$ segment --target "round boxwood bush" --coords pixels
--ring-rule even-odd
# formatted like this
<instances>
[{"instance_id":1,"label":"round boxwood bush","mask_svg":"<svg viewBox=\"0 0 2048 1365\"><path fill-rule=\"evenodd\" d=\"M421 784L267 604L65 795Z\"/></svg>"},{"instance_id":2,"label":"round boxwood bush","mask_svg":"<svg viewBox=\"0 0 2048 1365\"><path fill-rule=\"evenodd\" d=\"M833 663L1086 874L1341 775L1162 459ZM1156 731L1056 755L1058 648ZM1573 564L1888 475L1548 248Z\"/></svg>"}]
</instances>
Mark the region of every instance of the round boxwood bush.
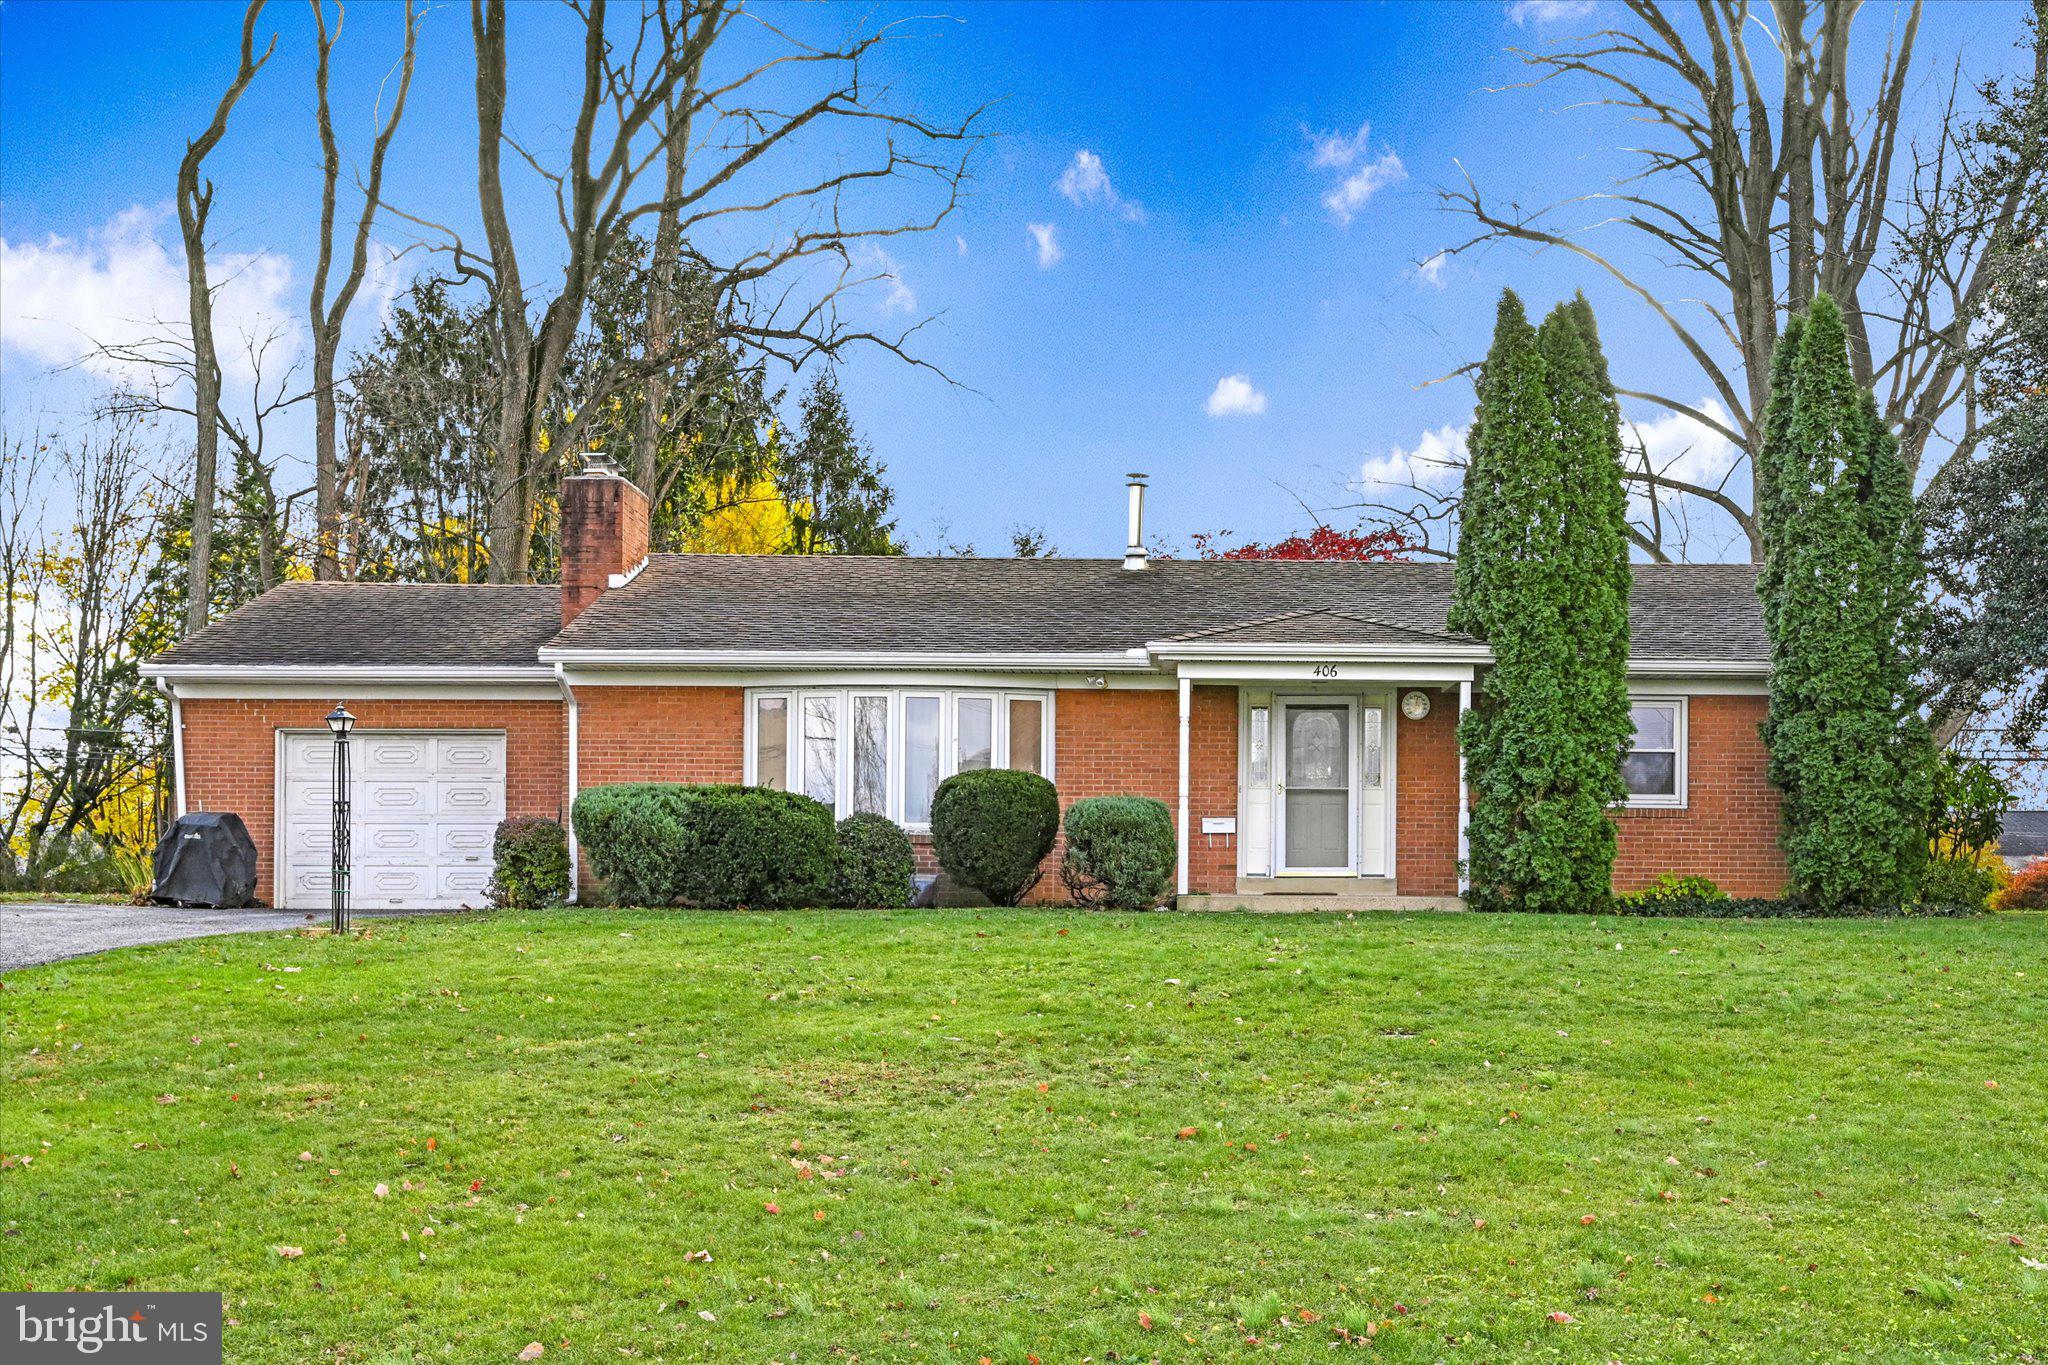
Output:
<instances>
[{"instance_id":1,"label":"round boxwood bush","mask_svg":"<svg viewBox=\"0 0 2048 1365\"><path fill-rule=\"evenodd\" d=\"M1076 902L1126 910L1145 910L1159 907L1173 882L1177 848L1172 816L1164 802L1138 796L1106 796L1075 801L1064 817L1066 845L1061 871L1062 878Z\"/></svg>"},{"instance_id":2,"label":"round boxwood bush","mask_svg":"<svg viewBox=\"0 0 2048 1365\"><path fill-rule=\"evenodd\" d=\"M858 812L839 821L830 902L840 908L903 908L909 904L914 866L913 848L906 833L884 815Z\"/></svg>"},{"instance_id":3,"label":"round boxwood bush","mask_svg":"<svg viewBox=\"0 0 2048 1365\"><path fill-rule=\"evenodd\" d=\"M1058 796L1053 784L1039 775L1018 770L988 769L959 773L939 784L932 803L933 847L942 868L959 884L975 889L998 905L1016 905L1040 879L1040 863L1051 850L1059 827Z\"/></svg>"},{"instance_id":4,"label":"round boxwood bush","mask_svg":"<svg viewBox=\"0 0 2048 1365\"><path fill-rule=\"evenodd\" d=\"M580 793L570 811L580 845L619 905L678 905L711 908L781 908L822 904L829 893L836 841L831 809L806 796L758 787L641 783L593 787Z\"/></svg>"},{"instance_id":5,"label":"round boxwood bush","mask_svg":"<svg viewBox=\"0 0 2048 1365\"><path fill-rule=\"evenodd\" d=\"M498 823L494 839L494 871L490 889L491 902L496 907L529 909L566 903L570 894L572 874L565 829L556 821L541 817L512 817Z\"/></svg>"}]
</instances>

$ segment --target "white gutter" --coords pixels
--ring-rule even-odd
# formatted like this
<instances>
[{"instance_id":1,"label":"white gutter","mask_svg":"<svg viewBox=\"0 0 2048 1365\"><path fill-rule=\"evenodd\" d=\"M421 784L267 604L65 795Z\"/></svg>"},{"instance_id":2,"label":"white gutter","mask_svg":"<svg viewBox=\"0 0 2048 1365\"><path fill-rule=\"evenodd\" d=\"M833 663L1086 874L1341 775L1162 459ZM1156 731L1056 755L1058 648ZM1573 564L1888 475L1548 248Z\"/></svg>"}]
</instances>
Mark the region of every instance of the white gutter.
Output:
<instances>
[{"instance_id":1,"label":"white gutter","mask_svg":"<svg viewBox=\"0 0 2048 1365\"><path fill-rule=\"evenodd\" d=\"M558 663L553 671L564 700L566 715L566 765L567 805L564 810L564 824L571 867L571 883L568 900L573 904L578 902L580 881L579 848L573 822L573 806L578 790L580 704L568 680L565 667Z\"/></svg>"},{"instance_id":2,"label":"white gutter","mask_svg":"<svg viewBox=\"0 0 2048 1365\"><path fill-rule=\"evenodd\" d=\"M1769 659L1721 660L1712 661L1673 659L1631 659L1627 663L1626 672L1633 676L1720 676L1767 677L1771 671Z\"/></svg>"},{"instance_id":3,"label":"white gutter","mask_svg":"<svg viewBox=\"0 0 2048 1365\"><path fill-rule=\"evenodd\" d=\"M1460 896L1469 892L1469 839L1470 803L1466 754L1461 741L1457 741L1458 754L1457 854L1459 862L1457 884ZM1472 697L1472 683L1468 679L1459 685L1459 723L1471 709Z\"/></svg>"},{"instance_id":4,"label":"white gutter","mask_svg":"<svg viewBox=\"0 0 2048 1365\"><path fill-rule=\"evenodd\" d=\"M906 668L1072 672L1144 672L1152 670L1144 651L1051 653L1039 652L654 649L652 649L542 648L537 653L543 663L609 667L664 665L738 669L791 668Z\"/></svg>"},{"instance_id":5,"label":"white gutter","mask_svg":"<svg viewBox=\"0 0 2048 1365\"><path fill-rule=\"evenodd\" d=\"M155 681L158 688L169 699L174 787L175 816L180 817L188 813L181 703L174 686L166 677L158 676Z\"/></svg>"},{"instance_id":6,"label":"white gutter","mask_svg":"<svg viewBox=\"0 0 2048 1365\"><path fill-rule=\"evenodd\" d=\"M1178 812L1177 867L1177 893L1181 896L1189 895L1190 885L1189 871L1190 803L1190 744L1192 679L1184 676L1179 679L1178 693Z\"/></svg>"},{"instance_id":7,"label":"white gutter","mask_svg":"<svg viewBox=\"0 0 2048 1365\"><path fill-rule=\"evenodd\" d=\"M142 676L161 680L227 683L330 682L400 683L419 682L524 683L553 681L553 674L545 665L484 667L458 666L305 665L173 664L147 662L140 666Z\"/></svg>"}]
</instances>

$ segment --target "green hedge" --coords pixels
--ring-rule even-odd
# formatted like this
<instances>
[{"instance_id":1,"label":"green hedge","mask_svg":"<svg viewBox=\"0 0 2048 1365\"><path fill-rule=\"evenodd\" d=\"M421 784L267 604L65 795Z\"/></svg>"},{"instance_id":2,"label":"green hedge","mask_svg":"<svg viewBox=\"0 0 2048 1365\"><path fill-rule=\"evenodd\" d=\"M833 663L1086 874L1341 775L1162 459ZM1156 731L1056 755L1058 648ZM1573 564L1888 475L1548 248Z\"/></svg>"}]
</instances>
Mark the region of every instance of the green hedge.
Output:
<instances>
[{"instance_id":1,"label":"green hedge","mask_svg":"<svg viewBox=\"0 0 2048 1365\"><path fill-rule=\"evenodd\" d=\"M1052 783L1038 775L1016 770L990 769L961 772L941 783L934 796L932 812L933 843L940 865L957 882L980 892L997 905L1016 905L1040 878L1040 863L1051 850L1059 828L1058 794Z\"/></svg>"},{"instance_id":2,"label":"green hedge","mask_svg":"<svg viewBox=\"0 0 2048 1365\"><path fill-rule=\"evenodd\" d=\"M810 797L758 787L643 783L599 786L580 793L571 810L579 845L619 905L677 905L710 908L782 908L823 904L829 893L836 843L832 811Z\"/></svg>"},{"instance_id":3,"label":"green hedge","mask_svg":"<svg viewBox=\"0 0 2048 1365\"><path fill-rule=\"evenodd\" d=\"M1166 804L1155 799L1135 796L1108 796L1077 800L1068 810L1063 820L1066 842L1061 877L1076 902L1126 910L1147 910L1159 907L1173 885L1177 848L1173 819Z\"/></svg>"},{"instance_id":4,"label":"green hedge","mask_svg":"<svg viewBox=\"0 0 2048 1365\"><path fill-rule=\"evenodd\" d=\"M1749 918L1779 918L1812 919L1919 917L1938 918L1967 917L1983 913L1982 908L1959 904L1917 904L1869 907L1822 907L1802 900L1787 898L1745 898L1722 895L1714 897L1670 897L1634 905L1618 897L1612 907L1614 913L1625 916L1728 919Z\"/></svg>"},{"instance_id":5,"label":"green hedge","mask_svg":"<svg viewBox=\"0 0 2048 1365\"><path fill-rule=\"evenodd\" d=\"M540 817L514 817L499 822L494 837L495 868L490 888L491 904L500 908L536 908L567 903L572 875L565 829L556 821Z\"/></svg>"},{"instance_id":6,"label":"green hedge","mask_svg":"<svg viewBox=\"0 0 2048 1365\"><path fill-rule=\"evenodd\" d=\"M834 906L850 908L902 908L909 905L915 857L908 836L893 822L880 814L856 813L839 821L830 901Z\"/></svg>"}]
</instances>

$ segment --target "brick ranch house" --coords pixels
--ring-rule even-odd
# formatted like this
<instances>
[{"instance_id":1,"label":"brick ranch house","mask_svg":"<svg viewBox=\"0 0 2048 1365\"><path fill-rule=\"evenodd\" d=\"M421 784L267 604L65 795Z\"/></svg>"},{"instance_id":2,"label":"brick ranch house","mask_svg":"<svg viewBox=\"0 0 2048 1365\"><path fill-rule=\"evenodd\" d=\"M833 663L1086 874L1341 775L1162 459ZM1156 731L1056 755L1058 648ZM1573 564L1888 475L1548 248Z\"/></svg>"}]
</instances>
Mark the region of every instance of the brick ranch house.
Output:
<instances>
[{"instance_id":1,"label":"brick ranch house","mask_svg":"<svg viewBox=\"0 0 2048 1365\"><path fill-rule=\"evenodd\" d=\"M1130 546L1122 560L650 555L647 498L629 481L601 469L563 481L561 587L291 583L270 590L144 667L172 700L177 808L237 811L261 851L259 893L283 908L321 908L329 898L331 742L321 718L339 700L356 715L353 897L360 906L437 907L484 903L495 823L509 813L565 819L576 791L618 781L753 783L808 792L839 812L882 811L911 832L927 869L930 797L945 775L988 765L1033 769L1056 781L1063 802L1115 792L1156 796L1178 814L1181 906L1392 907L1456 904L1466 788L1454 728L1490 652L1444 626L1453 583L1448 564L1156 560L1142 548L1142 485L1131 486ZM1785 875L1759 725L1766 708L1767 649L1751 565L1638 565L1630 610L1636 745L1623 761L1632 796L1618 810L1617 888L1636 888L1669 871L1710 876L1736 895L1776 895Z\"/></svg>"}]
</instances>

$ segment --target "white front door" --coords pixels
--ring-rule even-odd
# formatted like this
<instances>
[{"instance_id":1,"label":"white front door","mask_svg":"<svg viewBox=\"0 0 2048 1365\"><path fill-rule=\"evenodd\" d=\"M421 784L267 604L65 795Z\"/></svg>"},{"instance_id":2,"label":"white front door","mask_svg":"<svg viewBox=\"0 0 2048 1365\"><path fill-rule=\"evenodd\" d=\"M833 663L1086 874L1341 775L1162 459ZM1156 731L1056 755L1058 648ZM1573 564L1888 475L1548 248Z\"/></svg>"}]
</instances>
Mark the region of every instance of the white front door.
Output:
<instances>
[{"instance_id":1,"label":"white front door","mask_svg":"<svg viewBox=\"0 0 2048 1365\"><path fill-rule=\"evenodd\" d=\"M1281 700L1279 704L1276 742L1277 870L1283 873L1351 874L1355 868L1354 832L1356 825L1353 744L1356 706L1350 698Z\"/></svg>"},{"instance_id":2,"label":"white front door","mask_svg":"<svg viewBox=\"0 0 2048 1365\"><path fill-rule=\"evenodd\" d=\"M485 906L492 871L495 827L505 814L505 737L499 733L358 731L351 739L351 904L357 908L429 909ZM283 909L325 909L331 894L333 766L334 741L325 731L281 733L277 899Z\"/></svg>"}]
</instances>

